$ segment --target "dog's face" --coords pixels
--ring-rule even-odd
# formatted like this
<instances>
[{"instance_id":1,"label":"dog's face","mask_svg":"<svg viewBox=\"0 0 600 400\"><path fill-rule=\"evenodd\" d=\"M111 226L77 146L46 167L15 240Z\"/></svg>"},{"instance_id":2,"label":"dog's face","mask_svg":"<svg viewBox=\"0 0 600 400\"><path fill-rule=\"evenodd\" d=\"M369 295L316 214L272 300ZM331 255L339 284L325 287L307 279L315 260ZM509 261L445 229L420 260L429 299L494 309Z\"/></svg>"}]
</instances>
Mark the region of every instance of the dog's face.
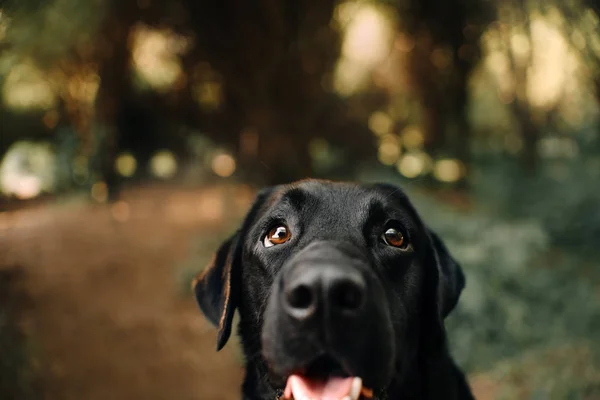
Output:
<instances>
[{"instance_id":1,"label":"dog's face","mask_svg":"<svg viewBox=\"0 0 600 400\"><path fill-rule=\"evenodd\" d=\"M218 350L229 338L234 310L238 307L242 327L240 331L249 362L263 364L268 374L265 378L276 393L294 399L355 399L383 395L392 387L402 384L419 366L421 353L433 351L444 343L443 319L453 308L464 285L462 272L438 237L426 227L405 195L397 188L386 185L361 185L310 180L264 190L260 194L239 231L221 246L210 266L195 282L195 294L201 309L218 328Z\"/></svg>"}]
</instances>

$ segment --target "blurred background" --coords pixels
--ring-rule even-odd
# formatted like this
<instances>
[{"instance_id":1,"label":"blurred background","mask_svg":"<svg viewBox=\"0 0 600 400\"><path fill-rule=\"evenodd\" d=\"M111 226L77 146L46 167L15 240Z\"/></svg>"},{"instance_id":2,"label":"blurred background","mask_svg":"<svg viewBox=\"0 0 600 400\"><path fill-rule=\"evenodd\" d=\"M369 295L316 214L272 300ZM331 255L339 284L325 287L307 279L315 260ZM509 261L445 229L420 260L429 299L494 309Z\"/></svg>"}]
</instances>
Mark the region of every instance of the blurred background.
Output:
<instances>
[{"instance_id":1,"label":"blurred background","mask_svg":"<svg viewBox=\"0 0 600 400\"><path fill-rule=\"evenodd\" d=\"M0 0L0 399L237 399L243 370L235 342L217 355L214 331L197 310L189 292L189 282L243 216L258 187L309 177L393 182L407 189L425 220L438 231L465 268L468 283L458 307L448 321L452 352L467 372L478 399L600 399L600 119L600 0L331 0L309 1L233 0Z\"/></svg>"}]
</instances>

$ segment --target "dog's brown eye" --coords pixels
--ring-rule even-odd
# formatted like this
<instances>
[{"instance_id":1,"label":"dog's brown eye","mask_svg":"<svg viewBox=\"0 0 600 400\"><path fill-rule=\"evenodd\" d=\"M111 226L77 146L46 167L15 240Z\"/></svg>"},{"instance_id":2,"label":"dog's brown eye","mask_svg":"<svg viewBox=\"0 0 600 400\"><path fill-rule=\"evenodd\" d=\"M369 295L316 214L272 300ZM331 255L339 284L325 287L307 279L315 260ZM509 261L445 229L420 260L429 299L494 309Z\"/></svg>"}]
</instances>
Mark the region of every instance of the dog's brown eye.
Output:
<instances>
[{"instance_id":1,"label":"dog's brown eye","mask_svg":"<svg viewBox=\"0 0 600 400\"><path fill-rule=\"evenodd\" d=\"M281 224L272 228L265 237L264 242L265 247L270 247L276 245L282 244L288 241L291 237L291 233L287 226Z\"/></svg>"},{"instance_id":2,"label":"dog's brown eye","mask_svg":"<svg viewBox=\"0 0 600 400\"><path fill-rule=\"evenodd\" d=\"M405 244L405 238L401 232L394 228L388 228L382 236L383 241L390 246L402 248Z\"/></svg>"}]
</instances>

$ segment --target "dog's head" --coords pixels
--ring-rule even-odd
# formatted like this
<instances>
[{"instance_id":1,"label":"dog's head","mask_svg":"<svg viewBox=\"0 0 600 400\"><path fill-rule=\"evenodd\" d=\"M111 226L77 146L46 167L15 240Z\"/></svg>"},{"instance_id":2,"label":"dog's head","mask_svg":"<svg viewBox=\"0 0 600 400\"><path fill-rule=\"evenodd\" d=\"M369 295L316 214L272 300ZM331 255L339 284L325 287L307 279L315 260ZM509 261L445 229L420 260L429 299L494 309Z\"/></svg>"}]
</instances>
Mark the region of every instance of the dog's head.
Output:
<instances>
[{"instance_id":1,"label":"dog's head","mask_svg":"<svg viewBox=\"0 0 600 400\"><path fill-rule=\"evenodd\" d=\"M217 349L223 348L229 337L235 308L239 310L242 327L240 331L249 362L262 364L269 375L265 378L276 393L292 398L355 399L384 393L414 375L423 365L424 352L432 356L446 348L443 320L454 307L464 286L464 275L438 236L425 225L404 193L398 188L384 184L364 185L309 180L267 189L260 193L239 230L218 249L213 261L194 283L196 299L207 318L218 328Z\"/></svg>"}]
</instances>

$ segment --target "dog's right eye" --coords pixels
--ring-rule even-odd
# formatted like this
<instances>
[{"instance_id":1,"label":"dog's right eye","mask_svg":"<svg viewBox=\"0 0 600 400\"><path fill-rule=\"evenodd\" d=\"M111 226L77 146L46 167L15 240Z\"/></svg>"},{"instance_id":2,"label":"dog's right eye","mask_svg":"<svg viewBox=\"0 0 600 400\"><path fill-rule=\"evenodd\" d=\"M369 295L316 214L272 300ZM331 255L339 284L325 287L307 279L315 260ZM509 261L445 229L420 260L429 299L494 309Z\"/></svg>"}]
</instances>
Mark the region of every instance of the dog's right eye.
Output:
<instances>
[{"instance_id":1,"label":"dog's right eye","mask_svg":"<svg viewBox=\"0 0 600 400\"><path fill-rule=\"evenodd\" d=\"M388 245L390 246L397 247L401 247L404 245L405 241L404 237L401 232L396 229L392 228L388 228L384 233L382 236L383 241Z\"/></svg>"},{"instance_id":2,"label":"dog's right eye","mask_svg":"<svg viewBox=\"0 0 600 400\"><path fill-rule=\"evenodd\" d=\"M388 225L385 230L381 236L381 241L387 245L393 247L398 248L402 250L407 250L411 248L410 244L407 239L405 235L402 233L402 229L395 226L390 226Z\"/></svg>"},{"instance_id":3,"label":"dog's right eye","mask_svg":"<svg viewBox=\"0 0 600 400\"><path fill-rule=\"evenodd\" d=\"M263 243L265 247L271 247L275 245L279 245L284 243L288 241L291 237L291 233L287 226L283 224L279 224L272 228L265 237Z\"/></svg>"}]
</instances>

